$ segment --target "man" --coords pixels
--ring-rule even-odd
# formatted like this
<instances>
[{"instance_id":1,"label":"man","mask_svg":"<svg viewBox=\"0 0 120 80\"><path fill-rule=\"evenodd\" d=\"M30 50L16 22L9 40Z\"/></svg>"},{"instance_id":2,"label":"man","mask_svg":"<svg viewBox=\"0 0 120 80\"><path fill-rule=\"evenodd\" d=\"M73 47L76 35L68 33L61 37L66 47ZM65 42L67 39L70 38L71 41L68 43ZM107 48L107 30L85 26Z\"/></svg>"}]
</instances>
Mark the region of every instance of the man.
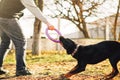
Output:
<instances>
[{"instance_id":1,"label":"man","mask_svg":"<svg viewBox=\"0 0 120 80\"><path fill-rule=\"evenodd\" d=\"M54 28L47 20L42 14L42 13L39 9L35 4L33 0L0 0L0 34L1 38L0 53L0 75L2 74L6 74L6 71L2 69L3 60L5 55L8 51L9 49L10 41L12 41L14 43L16 52L16 76L25 75L31 75L31 73L27 70L24 57L25 53L25 39L20 26L18 21L18 17L19 19L21 15L20 12L21 11L25 8L26 8L37 18L43 22L47 25L50 30L54 29Z\"/></svg>"}]
</instances>

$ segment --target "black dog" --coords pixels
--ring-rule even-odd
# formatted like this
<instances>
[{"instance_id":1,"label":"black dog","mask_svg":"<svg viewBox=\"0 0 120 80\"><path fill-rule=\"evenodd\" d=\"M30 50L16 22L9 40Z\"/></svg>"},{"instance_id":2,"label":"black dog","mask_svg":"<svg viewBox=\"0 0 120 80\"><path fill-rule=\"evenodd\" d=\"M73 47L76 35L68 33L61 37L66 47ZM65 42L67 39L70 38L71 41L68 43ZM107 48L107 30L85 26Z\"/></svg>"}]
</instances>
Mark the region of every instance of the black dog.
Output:
<instances>
[{"instance_id":1,"label":"black dog","mask_svg":"<svg viewBox=\"0 0 120 80\"><path fill-rule=\"evenodd\" d=\"M85 70L87 64L95 64L100 62L108 58L111 65L113 69L111 73L109 75L105 76L105 79L110 79L117 75L119 72L117 68L117 64L120 59L120 43L115 41L104 41L97 44L85 46L80 45L79 47L76 43L69 39L68 38L60 37L60 41L62 45L66 50L68 54L70 54L77 60L77 64L71 71L64 75L67 79L68 78L77 73L81 72Z\"/></svg>"}]
</instances>

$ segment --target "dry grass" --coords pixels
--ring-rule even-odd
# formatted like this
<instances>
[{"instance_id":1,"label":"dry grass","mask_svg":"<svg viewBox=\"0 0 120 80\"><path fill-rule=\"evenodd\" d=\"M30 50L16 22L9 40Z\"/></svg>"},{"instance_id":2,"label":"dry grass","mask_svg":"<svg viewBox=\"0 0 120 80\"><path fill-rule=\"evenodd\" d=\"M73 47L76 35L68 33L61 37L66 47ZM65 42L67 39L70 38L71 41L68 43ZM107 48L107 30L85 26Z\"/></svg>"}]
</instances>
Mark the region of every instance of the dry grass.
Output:
<instances>
[{"instance_id":1,"label":"dry grass","mask_svg":"<svg viewBox=\"0 0 120 80\"><path fill-rule=\"evenodd\" d=\"M31 55L31 53L32 52L28 51L26 60L27 60L27 65L30 70L33 74L32 76L26 76L14 77L15 73L15 60L14 56L15 57L14 53L9 53L6 57L5 61L4 62L4 68L8 70L9 70L9 74L5 75L1 75L0 78L3 78L7 80L53 80L58 77L60 77L58 76L67 72L76 65L76 60L74 59L70 56L65 54L65 52L57 53L57 51L53 52L54 51L47 52L43 51L42 55L36 56ZM110 73L111 71L111 67L108 60L106 60L102 62L94 65L87 65L86 71L80 73L70 78L73 80L77 80L75 79L84 80L99 80L99 78L103 77L105 75ZM118 76L113 79L115 80L120 80L119 75ZM118 65L119 71L120 69L120 62Z\"/></svg>"}]
</instances>

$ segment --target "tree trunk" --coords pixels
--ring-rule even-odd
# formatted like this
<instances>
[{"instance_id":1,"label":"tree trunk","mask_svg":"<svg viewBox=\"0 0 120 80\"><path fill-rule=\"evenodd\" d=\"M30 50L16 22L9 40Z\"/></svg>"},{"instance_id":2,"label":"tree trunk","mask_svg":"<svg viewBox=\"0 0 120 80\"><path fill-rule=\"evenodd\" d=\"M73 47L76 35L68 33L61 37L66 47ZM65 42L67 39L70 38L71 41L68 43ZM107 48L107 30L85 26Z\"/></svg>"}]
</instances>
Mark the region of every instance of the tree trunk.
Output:
<instances>
[{"instance_id":1,"label":"tree trunk","mask_svg":"<svg viewBox=\"0 0 120 80\"><path fill-rule=\"evenodd\" d=\"M106 18L106 22L105 31L105 40L110 40L110 36L109 35L110 33L109 29L110 31L109 26L109 20L110 19Z\"/></svg>"},{"instance_id":2,"label":"tree trunk","mask_svg":"<svg viewBox=\"0 0 120 80\"><path fill-rule=\"evenodd\" d=\"M37 19L35 19L34 28L33 42L32 47L32 54L35 55L39 55L41 53L40 42L41 41L40 38L40 30L41 22Z\"/></svg>"},{"instance_id":3,"label":"tree trunk","mask_svg":"<svg viewBox=\"0 0 120 80\"><path fill-rule=\"evenodd\" d=\"M79 17L79 22L81 22L81 26L78 26L81 27L82 25L83 28L82 29L83 35L84 33L85 38L90 38L90 36L89 36L86 24L85 20L83 16L83 6L79 0L78 0L78 4L80 9L80 14L78 16L82 17L80 19Z\"/></svg>"},{"instance_id":4,"label":"tree trunk","mask_svg":"<svg viewBox=\"0 0 120 80\"><path fill-rule=\"evenodd\" d=\"M119 0L118 4L119 2L118 6L117 11L115 18L114 27L113 25L114 29L114 35L113 33L114 37L114 40L118 39L116 37L116 35L117 23L118 18L119 14L119 12L120 0Z\"/></svg>"},{"instance_id":5,"label":"tree trunk","mask_svg":"<svg viewBox=\"0 0 120 80\"><path fill-rule=\"evenodd\" d=\"M32 54L35 55L39 55L41 52L41 48L40 46L41 42L40 44L41 40L40 34L41 30L41 21L40 21L37 19L35 19L34 26L34 30L33 39L32 50ZM43 0L35 0L36 3L41 10L43 9Z\"/></svg>"},{"instance_id":6,"label":"tree trunk","mask_svg":"<svg viewBox=\"0 0 120 80\"><path fill-rule=\"evenodd\" d=\"M77 25L78 29L82 32L85 38L90 38L90 36L89 36L87 28L81 29L80 25Z\"/></svg>"}]
</instances>

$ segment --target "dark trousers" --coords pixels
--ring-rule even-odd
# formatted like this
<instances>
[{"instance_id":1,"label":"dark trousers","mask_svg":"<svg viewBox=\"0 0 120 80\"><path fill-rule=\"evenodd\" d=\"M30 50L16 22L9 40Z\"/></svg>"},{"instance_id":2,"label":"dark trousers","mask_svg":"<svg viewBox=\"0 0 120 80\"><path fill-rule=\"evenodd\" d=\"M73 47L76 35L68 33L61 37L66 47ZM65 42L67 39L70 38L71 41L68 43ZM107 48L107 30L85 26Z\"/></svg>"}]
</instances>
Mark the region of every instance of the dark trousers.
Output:
<instances>
[{"instance_id":1,"label":"dark trousers","mask_svg":"<svg viewBox=\"0 0 120 80\"><path fill-rule=\"evenodd\" d=\"M0 34L1 38L0 42L1 40L0 49L0 67L2 67L5 54L9 51L9 48L11 41L14 43L16 52L16 70L21 70L25 68L26 67L25 62L25 39L21 28L19 24L18 19L13 18L11 19L4 18L0 18Z\"/></svg>"}]
</instances>

